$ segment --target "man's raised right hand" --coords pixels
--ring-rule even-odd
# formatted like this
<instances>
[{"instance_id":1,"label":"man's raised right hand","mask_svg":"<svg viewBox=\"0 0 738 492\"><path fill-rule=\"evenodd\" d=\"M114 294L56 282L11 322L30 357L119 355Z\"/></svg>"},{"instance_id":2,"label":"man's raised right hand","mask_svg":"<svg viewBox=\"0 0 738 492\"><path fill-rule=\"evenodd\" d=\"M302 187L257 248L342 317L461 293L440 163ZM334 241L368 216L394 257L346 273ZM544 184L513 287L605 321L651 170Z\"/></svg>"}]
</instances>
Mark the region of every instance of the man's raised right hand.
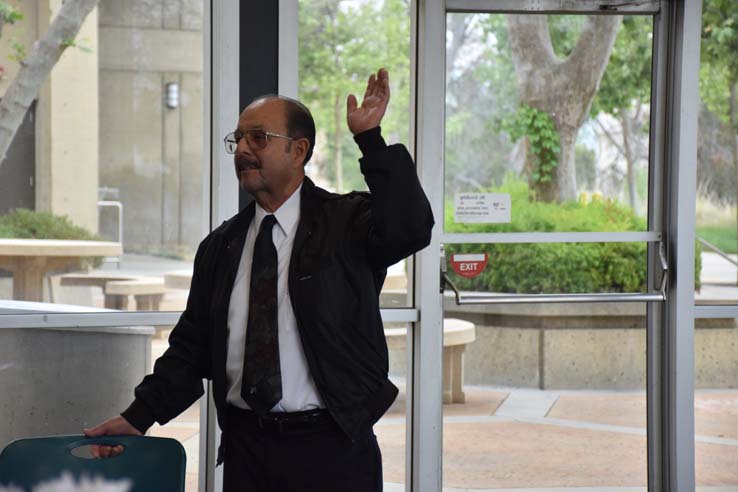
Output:
<instances>
[{"instance_id":1,"label":"man's raised right hand","mask_svg":"<svg viewBox=\"0 0 738 492\"><path fill-rule=\"evenodd\" d=\"M86 437L98 437L108 435L144 435L121 416L117 416L102 423L91 429L82 429ZM91 445L91 453L96 458L105 458L119 456L123 451L123 446L119 445L115 446L103 445Z\"/></svg>"}]
</instances>

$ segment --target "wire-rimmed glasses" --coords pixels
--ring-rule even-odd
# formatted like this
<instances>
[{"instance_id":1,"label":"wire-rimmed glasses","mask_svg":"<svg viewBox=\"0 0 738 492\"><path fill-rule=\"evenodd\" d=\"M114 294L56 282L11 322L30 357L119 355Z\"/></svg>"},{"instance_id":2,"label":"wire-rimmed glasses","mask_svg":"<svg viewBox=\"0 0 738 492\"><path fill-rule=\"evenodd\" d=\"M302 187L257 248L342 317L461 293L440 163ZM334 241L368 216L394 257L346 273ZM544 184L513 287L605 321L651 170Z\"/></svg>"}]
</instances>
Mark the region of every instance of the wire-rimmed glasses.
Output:
<instances>
[{"instance_id":1,"label":"wire-rimmed glasses","mask_svg":"<svg viewBox=\"0 0 738 492\"><path fill-rule=\"evenodd\" d=\"M247 143L251 149L258 150L264 149L268 143L269 137L274 137L292 140L295 138L259 129L251 129L244 132L237 130L228 134L224 138L224 142L227 153L231 154L235 153L239 142L242 138L246 138Z\"/></svg>"}]
</instances>

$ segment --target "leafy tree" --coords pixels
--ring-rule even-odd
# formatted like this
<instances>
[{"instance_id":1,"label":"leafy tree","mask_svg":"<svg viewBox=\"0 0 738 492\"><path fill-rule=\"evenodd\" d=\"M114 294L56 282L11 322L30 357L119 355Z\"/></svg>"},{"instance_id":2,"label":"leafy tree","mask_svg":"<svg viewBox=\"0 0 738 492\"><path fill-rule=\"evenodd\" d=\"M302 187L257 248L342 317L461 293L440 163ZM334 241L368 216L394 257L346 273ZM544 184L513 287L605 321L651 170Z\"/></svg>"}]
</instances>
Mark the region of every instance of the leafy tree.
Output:
<instances>
[{"instance_id":1,"label":"leafy tree","mask_svg":"<svg viewBox=\"0 0 738 492\"><path fill-rule=\"evenodd\" d=\"M0 103L0 166L4 162L7 151L28 109L36 97L41 86L64 51L71 46L75 46L75 39L84 20L97 4L99 0L67 0L62 3L47 32L33 44L28 56L17 46L15 51L21 65L19 72L11 83ZM22 19L20 12L5 1L0 1L0 34L4 24L12 24Z\"/></svg>"},{"instance_id":2,"label":"leafy tree","mask_svg":"<svg viewBox=\"0 0 738 492\"><path fill-rule=\"evenodd\" d=\"M705 0L703 10L703 25L701 51L702 64L700 78L701 96L708 109L718 115L729 128L732 133L732 158L734 173L738 178L738 55L738 9L736 9L735 0ZM732 203L736 203L735 189L733 189ZM738 224L738 212L736 219Z\"/></svg>"}]
</instances>

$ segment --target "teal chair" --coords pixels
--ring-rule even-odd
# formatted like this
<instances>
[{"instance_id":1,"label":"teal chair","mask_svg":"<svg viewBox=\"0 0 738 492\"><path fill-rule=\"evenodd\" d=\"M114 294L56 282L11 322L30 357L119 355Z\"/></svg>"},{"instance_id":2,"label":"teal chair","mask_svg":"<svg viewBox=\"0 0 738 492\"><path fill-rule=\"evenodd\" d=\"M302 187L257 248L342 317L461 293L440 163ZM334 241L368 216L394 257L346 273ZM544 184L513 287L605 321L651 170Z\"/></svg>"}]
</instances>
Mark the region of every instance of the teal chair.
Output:
<instances>
[{"instance_id":1,"label":"teal chair","mask_svg":"<svg viewBox=\"0 0 738 492\"><path fill-rule=\"evenodd\" d=\"M89 478L100 477L109 480L131 479L132 483L131 492L183 492L185 488L185 474L186 456L182 445L174 439L139 436L107 436L96 438L88 438L81 435L19 439L9 443L0 454L0 485L15 485L28 492L40 482L61 478L63 472L69 472L77 481L84 476ZM89 459L78 455L92 456L84 446L92 444L123 445L124 451L120 455L110 458Z\"/></svg>"}]
</instances>

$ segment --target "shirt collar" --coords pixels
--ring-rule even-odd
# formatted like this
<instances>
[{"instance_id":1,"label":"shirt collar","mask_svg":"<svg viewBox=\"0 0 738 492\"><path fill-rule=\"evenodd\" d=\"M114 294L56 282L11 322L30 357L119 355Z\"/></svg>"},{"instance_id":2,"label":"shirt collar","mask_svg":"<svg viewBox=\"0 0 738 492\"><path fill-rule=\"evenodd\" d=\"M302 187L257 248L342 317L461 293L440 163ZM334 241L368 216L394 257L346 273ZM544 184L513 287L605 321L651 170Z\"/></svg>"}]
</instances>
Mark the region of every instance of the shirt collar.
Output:
<instances>
[{"instance_id":1,"label":"shirt collar","mask_svg":"<svg viewBox=\"0 0 738 492\"><path fill-rule=\"evenodd\" d=\"M300 193L302 186L302 182L289 198L273 213L279 225L282 229L285 235L289 235L292 230L296 225L299 219L300 211ZM255 224L258 230L264 217L270 214L256 202L255 213Z\"/></svg>"}]
</instances>

